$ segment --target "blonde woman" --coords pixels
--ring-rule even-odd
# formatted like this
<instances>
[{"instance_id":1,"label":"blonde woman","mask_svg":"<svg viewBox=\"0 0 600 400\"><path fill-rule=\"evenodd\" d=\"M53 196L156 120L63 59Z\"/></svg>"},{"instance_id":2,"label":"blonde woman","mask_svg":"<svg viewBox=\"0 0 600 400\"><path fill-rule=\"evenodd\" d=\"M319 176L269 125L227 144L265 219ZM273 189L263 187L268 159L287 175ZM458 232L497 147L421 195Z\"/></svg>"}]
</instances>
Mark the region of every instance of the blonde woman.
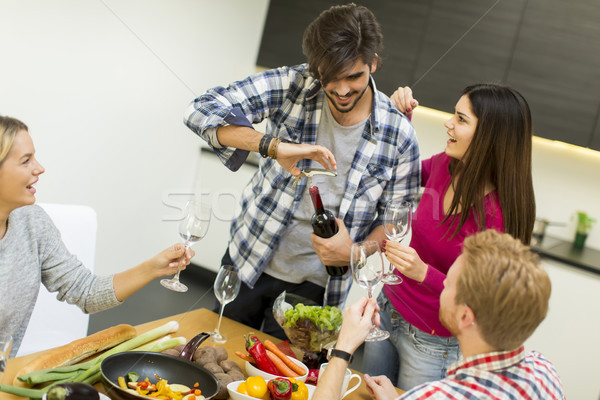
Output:
<instances>
[{"instance_id":1,"label":"blonde woman","mask_svg":"<svg viewBox=\"0 0 600 400\"><path fill-rule=\"evenodd\" d=\"M85 313L92 313L114 307L155 278L176 273L178 265L185 269L194 253L190 250L185 254L184 246L180 244L173 245L152 258L132 268L114 275L101 277L93 274L74 256L70 254L61 240L59 232L43 209L35 204L35 185L45 170L36 158L34 145L27 126L17 119L0 116L0 277L0 327L13 336L12 358L17 353L35 304L40 284L44 284L50 292L58 292L58 299L79 306Z\"/></svg>"}]
</instances>

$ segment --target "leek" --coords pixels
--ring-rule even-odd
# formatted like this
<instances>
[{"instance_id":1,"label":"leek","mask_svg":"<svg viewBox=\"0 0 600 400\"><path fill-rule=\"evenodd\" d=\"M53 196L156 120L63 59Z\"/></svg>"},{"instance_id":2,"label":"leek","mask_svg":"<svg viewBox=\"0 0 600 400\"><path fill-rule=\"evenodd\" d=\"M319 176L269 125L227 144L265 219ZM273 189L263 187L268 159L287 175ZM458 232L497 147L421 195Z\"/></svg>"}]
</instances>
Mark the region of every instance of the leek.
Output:
<instances>
[{"instance_id":1,"label":"leek","mask_svg":"<svg viewBox=\"0 0 600 400\"><path fill-rule=\"evenodd\" d=\"M122 352L130 351L156 339L176 331L179 327L179 324L175 321L170 321L164 325L151 330L126 341L114 347L95 359L94 358L95 364L87 370L74 378L72 382L83 382L98 372L102 361L111 355Z\"/></svg>"}]
</instances>

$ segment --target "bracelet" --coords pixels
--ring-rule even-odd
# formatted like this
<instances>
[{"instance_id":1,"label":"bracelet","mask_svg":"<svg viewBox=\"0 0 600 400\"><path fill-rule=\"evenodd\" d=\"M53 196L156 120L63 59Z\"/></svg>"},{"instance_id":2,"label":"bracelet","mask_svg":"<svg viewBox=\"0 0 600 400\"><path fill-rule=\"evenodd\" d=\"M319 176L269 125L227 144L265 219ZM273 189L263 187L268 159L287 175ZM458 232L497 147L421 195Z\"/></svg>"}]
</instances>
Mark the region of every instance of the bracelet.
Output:
<instances>
[{"instance_id":1,"label":"bracelet","mask_svg":"<svg viewBox=\"0 0 600 400\"><path fill-rule=\"evenodd\" d=\"M278 138L274 138L271 141L269 145L268 152L268 156L273 159L276 159L277 157L277 152L280 141Z\"/></svg>"},{"instance_id":2,"label":"bracelet","mask_svg":"<svg viewBox=\"0 0 600 400\"><path fill-rule=\"evenodd\" d=\"M260 143L259 144L259 152L262 157L265 158L269 156L268 153L269 148L274 138L272 135L265 134L261 139Z\"/></svg>"}]
</instances>

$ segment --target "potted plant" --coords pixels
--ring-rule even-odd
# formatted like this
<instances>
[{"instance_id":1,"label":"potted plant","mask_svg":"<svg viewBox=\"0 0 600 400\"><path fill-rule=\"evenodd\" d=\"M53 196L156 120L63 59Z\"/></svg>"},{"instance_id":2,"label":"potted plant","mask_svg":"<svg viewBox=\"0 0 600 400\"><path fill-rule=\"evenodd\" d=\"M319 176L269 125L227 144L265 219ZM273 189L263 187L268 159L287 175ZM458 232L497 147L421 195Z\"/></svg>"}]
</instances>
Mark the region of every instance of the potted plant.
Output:
<instances>
[{"instance_id":1,"label":"potted plant","mask_svg":"<svg viewBox=\"0 0 600 400\"><path fill-rule=\"evenodd\" d=\"M577 211L577 224L576 228L575 239L573 245L576 248L581 249L583 248L589 232L592 226L592 223L596 222L594 218L589 217L586 212Z\"/></svg>"}]
</instances>

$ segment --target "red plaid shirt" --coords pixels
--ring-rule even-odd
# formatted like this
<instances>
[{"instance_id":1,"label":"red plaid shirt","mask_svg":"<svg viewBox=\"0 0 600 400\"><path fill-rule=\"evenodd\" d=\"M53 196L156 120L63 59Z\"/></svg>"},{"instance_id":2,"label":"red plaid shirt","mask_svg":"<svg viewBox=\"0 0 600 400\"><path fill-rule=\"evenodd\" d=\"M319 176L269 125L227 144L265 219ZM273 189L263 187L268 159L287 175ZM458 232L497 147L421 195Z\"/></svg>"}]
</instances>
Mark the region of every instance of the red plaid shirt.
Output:
<instances>
[{"instance_id":1,"label":"red plaid shirt","mask_svg":"<svg viewBox=\"0 0 600 400\"><path fill-rule=\"evenodd\" d=\"M482 354L470 357L456 363L451 366L445 379L420 385L407 392L400 397L403 400L432 399L548 399L564 399L563 387L555 368L543 355L533 351L526 354L523 346L517 350Z\"/></svg>"}]
</instances>

